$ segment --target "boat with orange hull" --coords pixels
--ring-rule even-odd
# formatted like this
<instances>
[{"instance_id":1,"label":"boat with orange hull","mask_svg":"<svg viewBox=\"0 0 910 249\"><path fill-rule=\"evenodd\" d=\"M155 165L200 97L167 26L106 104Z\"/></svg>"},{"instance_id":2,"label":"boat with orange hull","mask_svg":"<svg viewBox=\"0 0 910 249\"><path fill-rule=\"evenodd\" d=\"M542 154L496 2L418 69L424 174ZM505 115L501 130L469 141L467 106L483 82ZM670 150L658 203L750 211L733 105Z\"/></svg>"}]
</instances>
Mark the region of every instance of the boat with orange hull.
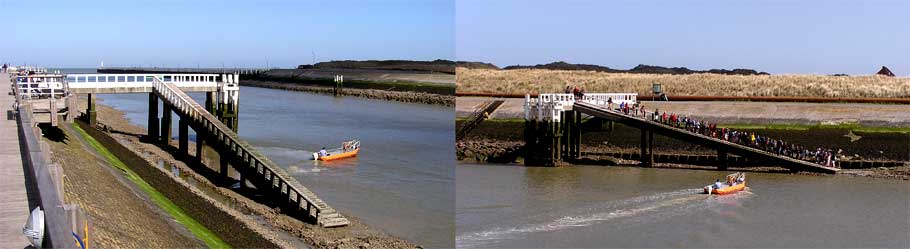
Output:
<instances>
[{"instance_id":1,"label":"boat with orange hull","mask_svg":"<svg viewBox=\"0 0 910 249\"><path fill-rule=\"evenodd\" d=\"M332 149L327 151L325 150L320 151L313 154L314 160L329 161L347 158L356 157L359 152L360 148L360 142L357 140L352 140L343 143L341 148Z\"/></svg>"},{"instance_id":2,"label":"boat with orange hull","mask_svg":"<svg viewBox=\"0 0 910 249\"><path fill-rule=\"evenodd\" d=\"M723 195L735 193L744 190L746 186L745 175L744 173L735 173L727 176L726 181L722 183L718 181L713 184L704 187L704 194L712 194Z\"/></svg>"}]
</instances>

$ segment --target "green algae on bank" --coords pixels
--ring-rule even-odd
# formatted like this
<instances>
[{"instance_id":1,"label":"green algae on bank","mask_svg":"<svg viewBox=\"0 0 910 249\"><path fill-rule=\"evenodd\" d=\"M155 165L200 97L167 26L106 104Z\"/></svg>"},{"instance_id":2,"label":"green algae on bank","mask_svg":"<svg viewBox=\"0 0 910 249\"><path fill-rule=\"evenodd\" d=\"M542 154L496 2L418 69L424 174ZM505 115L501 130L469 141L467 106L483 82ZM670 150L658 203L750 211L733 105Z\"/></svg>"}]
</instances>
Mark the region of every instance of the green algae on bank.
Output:
<instances>
[{"instance_id":1,"label":"green algae on bank","mask_svg":"<svg viewBox=\"0 0 910 249\"><path fill-rule=\"evenodd\" d=\"M228 244L211 231L184 212L183 210L145 181L96 140L88 134L79 125L72 125L73 129L77 131L82 138L95 150L101 155L105 157L110 164L122 172L124 176L149 195L150 199L178 222L184 226L192 233L206 244L210 248L232 248Z\"/></svg>"}]
</instances>

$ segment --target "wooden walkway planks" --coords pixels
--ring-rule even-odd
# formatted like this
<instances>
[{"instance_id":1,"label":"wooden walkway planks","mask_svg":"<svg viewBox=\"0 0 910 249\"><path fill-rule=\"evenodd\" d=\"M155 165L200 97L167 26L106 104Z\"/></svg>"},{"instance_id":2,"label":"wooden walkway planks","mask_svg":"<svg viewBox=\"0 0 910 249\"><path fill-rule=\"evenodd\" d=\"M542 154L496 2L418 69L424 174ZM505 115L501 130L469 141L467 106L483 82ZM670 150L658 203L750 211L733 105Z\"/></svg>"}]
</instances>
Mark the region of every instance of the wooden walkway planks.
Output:
<instances>
[{"instance_id":1,"label":"wooden walkway planks","mask_svg":"<svg viewBox=\"0 0 910 249\"><path fill-rule=\"evenodd\" d=\"M22 228L26 223L29 213L28 198L26 190L24 168L21 158L18 127L12 111L12 106L15 101L14 95L9 95L10 89L10 81L7 73L1 73L0 78L0 100L0 109L3 117L0 121L0 240L5 248L22 248L30 245L22 233Z\"/></svg>"}]
</instances>

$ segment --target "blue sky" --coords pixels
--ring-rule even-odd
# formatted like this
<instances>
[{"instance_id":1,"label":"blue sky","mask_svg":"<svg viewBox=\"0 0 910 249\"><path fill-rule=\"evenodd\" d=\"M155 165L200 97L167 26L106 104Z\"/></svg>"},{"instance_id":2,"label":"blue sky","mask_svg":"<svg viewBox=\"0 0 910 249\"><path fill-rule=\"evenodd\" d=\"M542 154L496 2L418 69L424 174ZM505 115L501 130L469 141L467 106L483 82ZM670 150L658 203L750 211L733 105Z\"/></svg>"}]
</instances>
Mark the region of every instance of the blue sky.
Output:
<instances>
[{"instance_id":1,"label":"blue sky","mask_svg":"<svg viewBox=\"0 0 910 249\"><path fill-rule=\"evenodd\" d=\"M450 0L326 1L64 1L52 2L0 0L0 9L3 13L4 38L0 40L0 61L59 67L97 67L103 58L106 66L145 66L192 67L251 66L264 67L267 62L273 66L289 67L312 63L314 51L317 61L349 59L408 59L415 60L454 59L454 2Z\"/></svg>"},{"instance_id":2,"label":"blue sky","mask_svg":"<svg viewBox=\"0 0 910 249\"><path fill-rule=\"evenodd\" d=\"M687 67L694 69L727 68L751 68L772 73L871 74L884 65L901 76L910 76L910 1L612 1L458 0L456 4L456 55L459 60L491 62L500 66L519 64L539 64L562 60L567 62L605 65L613 68L628 69L640 64Z\"/></svg>"}]
</instances>

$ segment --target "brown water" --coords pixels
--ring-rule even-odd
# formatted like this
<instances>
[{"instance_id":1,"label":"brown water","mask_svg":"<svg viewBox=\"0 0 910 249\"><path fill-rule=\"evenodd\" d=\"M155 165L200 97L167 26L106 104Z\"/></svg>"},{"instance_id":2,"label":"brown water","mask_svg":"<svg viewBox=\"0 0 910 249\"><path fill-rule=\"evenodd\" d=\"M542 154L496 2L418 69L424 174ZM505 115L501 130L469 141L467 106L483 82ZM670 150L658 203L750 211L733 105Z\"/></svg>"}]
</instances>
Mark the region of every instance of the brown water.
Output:
<instances>
[{"instance_id":1,"label":"brown water","mask_svg":"<svg viewBox=\"0 0 910 249\"><path fill-rule=\"evenodd\" d=\"M702 187L725 175L729 172L691 170L593 166L574 166L555 168L531 168L516 166L461 164L456 166L456 243L459 248L546 247L644 247L652 248L683 247L697 248L714 247L892 247L909 248L910 242L910 184L906 181L840 176L823 176L747 173L748 190L733 195L711 196L699 194Z\"/></svg>"},{"instance_id":2,"label":"brown water","mask_svg":"<svg viewBox=\"0 0 910 249\"><path fill-rule=\"evenodd\" d=\"M260 88L242 87L240 93L240 110L239 135L291 174L334 208L358 219L371 226L420 245L431 247L453 247L454 224L453 220L454 186L454 112L452 107L446 107L375 100L350 97L335 98L331 96ZM123 111L131 122L141 126L146 126L148 106L147 94L104 94L102 103ZM325 163L312 161L312 152L324 147L340 147L341 142L355 138L361 140L362 148L358 157ZM196 101L204 102L204 94L190 93ZM189 138L196 137L191 129Z\"/></svg>"}]
</instances>

